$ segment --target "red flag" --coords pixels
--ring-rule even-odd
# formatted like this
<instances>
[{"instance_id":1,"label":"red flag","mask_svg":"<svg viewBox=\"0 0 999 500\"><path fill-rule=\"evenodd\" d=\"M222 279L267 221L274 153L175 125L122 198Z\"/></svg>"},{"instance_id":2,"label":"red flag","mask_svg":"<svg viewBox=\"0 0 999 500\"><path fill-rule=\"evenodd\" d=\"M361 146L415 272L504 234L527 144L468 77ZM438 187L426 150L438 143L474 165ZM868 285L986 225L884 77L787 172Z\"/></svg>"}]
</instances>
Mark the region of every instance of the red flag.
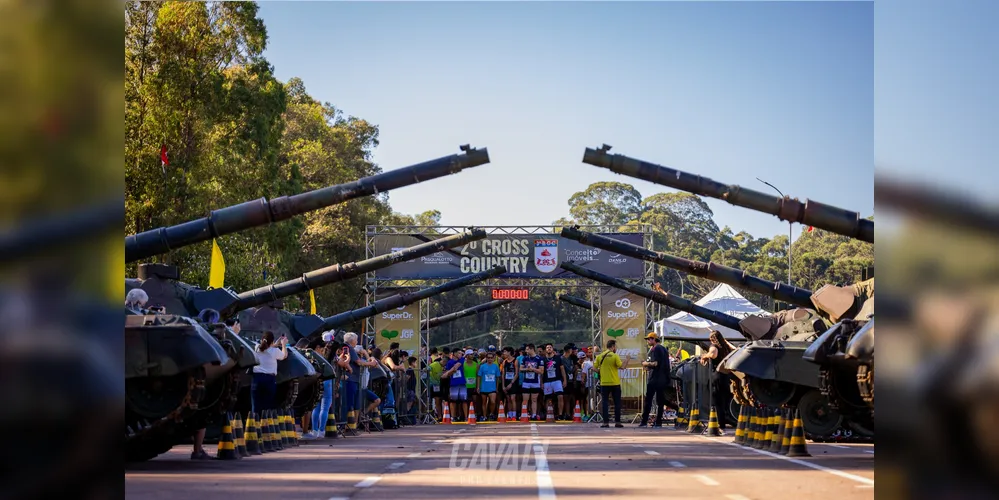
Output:
<instances>
[{"instance_id":1,"label":"red flag","mask_svg":"<svg viewBox=\"0 0 999 500\"><path fill-rule=\"evenodd\" d=\"M814 228L813 226L808 226L807 228L807 232L812 232Z\"/></svg>"},{"instance_id":2,"label":"red flag","mask_svg":"<svg viewBox=\"0 0 999 500\"><path fill-rule=\"evenodd\" d=\"M164 167L169 164L167 153L167 148L164 143L164 145L161 145L161 163Z\"/></svg>"}]
</instances>

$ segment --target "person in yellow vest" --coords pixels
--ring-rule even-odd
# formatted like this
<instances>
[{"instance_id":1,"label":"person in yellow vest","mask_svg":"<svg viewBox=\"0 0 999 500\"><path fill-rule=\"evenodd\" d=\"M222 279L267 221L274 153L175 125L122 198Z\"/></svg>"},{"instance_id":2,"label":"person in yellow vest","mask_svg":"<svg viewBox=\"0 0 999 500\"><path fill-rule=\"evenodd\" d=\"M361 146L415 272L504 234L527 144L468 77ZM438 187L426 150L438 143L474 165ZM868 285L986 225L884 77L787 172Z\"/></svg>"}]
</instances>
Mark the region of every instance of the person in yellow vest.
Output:
<instances>
[{"instance_id":1,"label":"person in yellow vest","mask_svg":"<svg viewBox=\"0 0 999 500\"><path fill-rule=\"evenodd\" d=\"M597 356L594 362L594 368L599 374L602 403L602 413L603 421L602 428L609 428L609 398L614 397L615 413L615 428L622 428L621 417L621 399L622 393L619 372L622 368L626 369L634 355L629 355L622 364L620 356L616 353L617 347L616 339L607 340L607 350Z\"/></svg>"}]
</instances>

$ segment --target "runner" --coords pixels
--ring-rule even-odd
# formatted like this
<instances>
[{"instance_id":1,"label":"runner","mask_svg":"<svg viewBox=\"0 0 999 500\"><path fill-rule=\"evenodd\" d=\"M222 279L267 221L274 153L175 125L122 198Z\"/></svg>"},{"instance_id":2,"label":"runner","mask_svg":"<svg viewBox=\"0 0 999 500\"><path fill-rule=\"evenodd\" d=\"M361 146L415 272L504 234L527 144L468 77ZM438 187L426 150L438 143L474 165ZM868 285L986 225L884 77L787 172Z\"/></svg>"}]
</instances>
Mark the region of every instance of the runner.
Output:
<instances>
[{"instance_id":1,"label":"runner","mask_svg":"<svg viewBox=\"0 0 999 500\"><path fill-rule=\"evenodd\" d=\"M566 375L560 356L558 356L552 343L547 343L545 346L545 354L543 375L545 402L550 401L555 413L556 417L561 417L560 409L564 412L564 388L566 381Z\"/></svg>"},{"instance_id":2,"label":"runner","mask_svg":"<svg viewBox=\"0 0 999 500\"><path fill-rule=\"evenodd\" d=\"M478 392L481 396L483 403L482 411L483 421L491 419L495 421L497 418L497 389L500 376L500 369L495 360L495 352L487 352L485 361L478 369Z\"/></svg>"},{"instance_id":3,"label":"runner","mask_svg":"<svg viewBox=\"0 0 999 500\"><path fill-rule=\"evenodd\" d=\"M502 375L502 394L506 397L505 401L508 419L516 419L520 409L517 399L520 392L520 384L519 367L512 347L506 346L502 352L503 362L501 367Z\"/></svg>"},{"instance_id":4,"label":"runner","mask_svg":"<svg viewBox=\"0 0 999 500\"><path fill-rule=\"evenodd\" d=\"M466 386L467 398L468 402L474 402L476 408L478 412L477 415L482 415L482 402L478 395L477 387L478 377L477 373L480 364L475 352L470 348L465 351L464 368L464 374Z\"/></svg>"},{"instance_id":5,"label":"runner","mask_svg":"<svg viewBox=\"0 0 999 500\"><path fill-rule=\"evenodd\" d=\"M451 416L453 420L462 420L467 413L468 408L467 401L467 397L466 382L464 373L463 360L460 356L460 352L456 350L451 352L451 359L447 362L442 379L449 379L450 385L449 398L451 402Z\"/></svg>"},{"instance_id":6,"label":"runner","mask_svg":"<svg viewBox=\"0 0 999 500\"><path fill-rule=\"evenodd\" d=\"M525 398L529 398L531 414L533 420L539 420L538 405L538 395L541 391L541 381L540 376L544 371L543 367L544 361L540 356L536 355L534 344L527 344L525 348L525 353L519 364L520 373L523 377L521 388Z\"/></svg>"}]
</instances>

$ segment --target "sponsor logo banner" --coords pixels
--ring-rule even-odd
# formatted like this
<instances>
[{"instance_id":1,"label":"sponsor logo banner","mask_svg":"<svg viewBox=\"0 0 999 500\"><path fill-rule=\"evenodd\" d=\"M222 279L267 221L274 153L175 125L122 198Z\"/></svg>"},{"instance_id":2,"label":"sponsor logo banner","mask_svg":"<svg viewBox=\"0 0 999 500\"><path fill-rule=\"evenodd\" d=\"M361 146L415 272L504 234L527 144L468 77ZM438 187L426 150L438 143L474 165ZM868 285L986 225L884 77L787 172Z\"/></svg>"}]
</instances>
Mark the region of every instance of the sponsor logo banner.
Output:
<instances>
[{"instance_id":1,"label":"sponsor logo banner","mask_svg":"<svg viewBox=\"0 0 999 500\"><path fill-rule=\"evenodd\" d=\"M440 252L409 261L397 263L375 272L377 279L408 279L455 278L484 271L496 265L504 265L508 271L503 277L516 278L561 278L573 275L558 267L562 262L571 261L583 267L618 278L639 278L643 276L644 264L641 260L588 246L556 234L504 235L489 235L486 239L468 243L464 246L453 250ZM374 235L373 240L376 255L382 255L426 242L411 235ZM643 245L643 235L639 233L611 233L601 235L636 245Z\"/></svg>"},{"instance_id":2,"label":"sponsor logo banner","mask_svg":"<svg viewBox=\"0 0 999 500\"><path fill-rule=\"evenodd\" d=\"M375 316L374 320L375 334L375 343L383 352L387 352L389 345L393 342L400 342L400 349L407 351L411 355L416 355L420 350L420 302L383 312Z\"/></svg>"},{"instance_id":3,"label":"sponsor logo banner","mask_svg":"<svg viewBox=\"0 0 999 500\"><path fill-rule=\"evenodd\" d=\"M628 369L619 370L622 385L622 397L637 397L643 394L645 389L641 382L641 361L645 359L646 351L645 333L646 315L646 303L644 298L616 288L611 288L602 293L600 299L600 312L602 337L601 344L602 349L608 340L613 339L617 340L617 353L623 361L630 355L632 359Z\"/></svg>"}]
</instances>

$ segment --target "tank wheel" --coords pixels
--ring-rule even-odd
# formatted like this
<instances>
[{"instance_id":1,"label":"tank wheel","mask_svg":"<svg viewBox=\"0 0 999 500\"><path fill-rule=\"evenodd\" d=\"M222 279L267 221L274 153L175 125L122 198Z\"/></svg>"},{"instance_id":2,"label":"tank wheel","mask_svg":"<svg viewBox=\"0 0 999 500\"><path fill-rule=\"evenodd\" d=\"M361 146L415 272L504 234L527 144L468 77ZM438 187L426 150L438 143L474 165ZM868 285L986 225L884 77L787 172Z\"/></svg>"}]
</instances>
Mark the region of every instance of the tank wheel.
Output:
<instances>
[{"instance_id":1,"label":"tank wheel","mask_svg":"<svg viewBox=\"0 0 999 500\"><path fill-rule=\"evenodd\" d=\"M319 403L322 397L324 384L322 380L317 380L306 393L299 393L294 402L293 407L296 415L303 415L307 412L311 412Z\"/></svg>"},{"instance_id":2,"label":"tank wheel","mask_svg":"<svg viewBox=\"0 0 999 500\"><path fill-rule=\"evenodd\" d=\"M285 390L283 395L279 394L282 392L280 386L278 389L278 395L276 398L277 405L275 406L280 409L288 408L292 406L297 398L299 385L299 379L294 379L282 384Z\"/></svg>"},{"instance_id":3,"label":"tank wheel","mask_svg":"<svg viewBox=\"0 0 999 500\"><path fill-rule=\"evenodd\" d=\"M843 420L842 415L830 407L826 398L817 389L811 389L804 393L799 400L798 405L804 429L808 433L817 438L827 438L840 428Z\"/></svg>"},{"instance_id":4,"label":"tank wheel","mask_svg":"<svg viewBox=\"0 0 999 500\"><path fill-rule=\"evenodd\" d=\"M169 414L176 409L190 392L190 373L181 373L170 377L143 377L126 381L126 394L128 411L138 417L149 419L157 419Z\"/></svg>"},{"instance_id":5,"label":"tank wheel","mask_svg":"<svg viewBox=\"0 0 999 500\"><path fill-rule=\"evenodd\" d=\"M147 461L171 449L178 441L175 434L176 424L193 415L198 408L198 404L203 397L205 387L206 371L204 367L199 367L182 375L186 380L186 394L175 404L175 408L165 416L152 422L137 415L132 404L133 398L127 399L126 420L125 461Z\"/></svg>"},{"instance_id":6,"label":"tank wheel","mask_svg":"<svg viewBox=\"0 0 999 500\"><path fill-rule=\"evenodd\" d=\"M772 407L780 407L790 402L797 387L793 384L772 380L754 378L749 378L749 385L753 398L758 403Z\"/></svg>"}]
</instances>

